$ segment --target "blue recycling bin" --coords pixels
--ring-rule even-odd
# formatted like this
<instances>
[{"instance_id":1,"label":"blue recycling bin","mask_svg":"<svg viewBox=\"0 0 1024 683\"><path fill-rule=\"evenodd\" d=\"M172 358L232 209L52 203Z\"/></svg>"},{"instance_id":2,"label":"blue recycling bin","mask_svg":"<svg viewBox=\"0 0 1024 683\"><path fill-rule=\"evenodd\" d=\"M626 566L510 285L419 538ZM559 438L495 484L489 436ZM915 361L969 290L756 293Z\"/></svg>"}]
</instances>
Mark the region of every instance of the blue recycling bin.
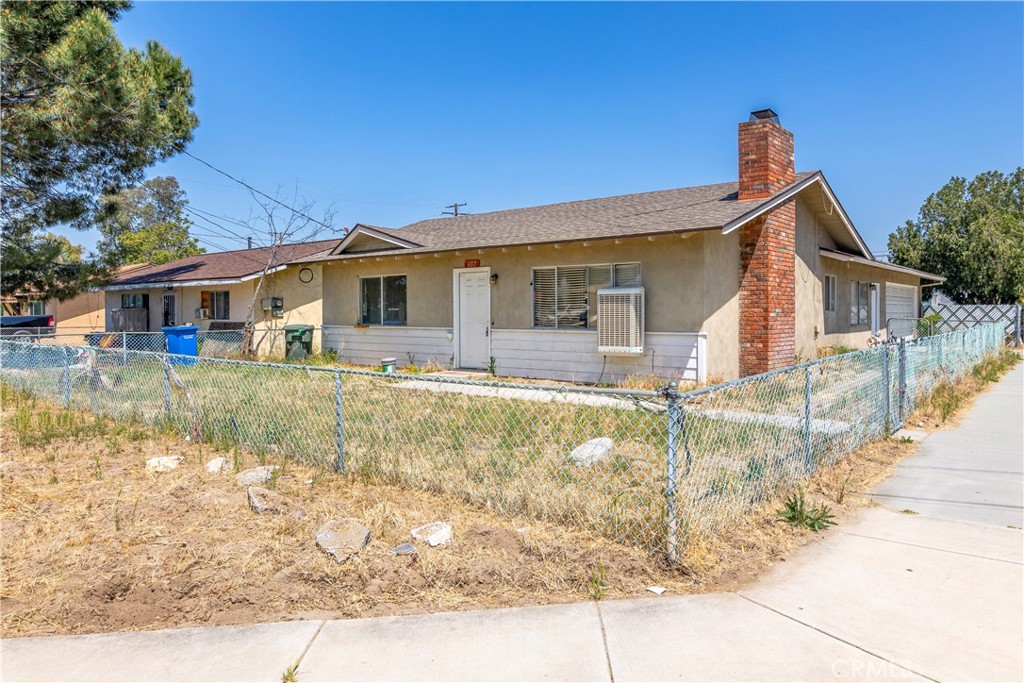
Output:
<instances>
[{"instance_id":1,"label":"blue recycling bin","mask_svg":"<svg viewBox=\"0 0 1024 683\"><path fill-rule=\"evenodd\" d=\"M198 359L198 342L197 333L200 327L193 325L184 325L180 326L166 327L161 328L165 335L167 352L175 357L170 358L172 363L183 365L191 365L196 363ZM182 358L177 356L188 356L188 358Z\"/></svg>"}]
</instances>

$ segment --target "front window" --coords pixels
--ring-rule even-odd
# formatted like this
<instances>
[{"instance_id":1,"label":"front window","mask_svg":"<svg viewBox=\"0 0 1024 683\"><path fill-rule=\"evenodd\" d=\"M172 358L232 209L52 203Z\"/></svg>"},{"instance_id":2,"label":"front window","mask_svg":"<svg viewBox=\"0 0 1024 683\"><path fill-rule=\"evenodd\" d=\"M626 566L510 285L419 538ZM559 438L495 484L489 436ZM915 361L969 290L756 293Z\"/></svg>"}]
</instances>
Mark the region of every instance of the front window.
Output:
<instances>
[{"instance_id":1,"label":"front window","mask_svg":"<svg viewBox=\"0 0 1024 683\"><path fill-rule=\"evenodd\" d=\"M130 294L121 294L121 309L133 309L148 308L148 294L132 293Z\"/></svg>"},{"instance_id":2,"label":"front window","mask_svg":"<svg viewBox=\"0 0 1024 683\"><path fill-rule=\"evenodd\" d=\"M850 325L855 326L868 324L869 318L870 282L851 282L850 293Z\"/></svg>"},{"instance_id":3,"label":"front window","mask_svg":"<svg viewBox=\"0 0 1024 683\"><path fill-rule=\"evenodd\" d=\"M407 277L403 275L395 275L360 279L360 323L366 325L407 325Z\"/></svg>"},{"instance_id":4,"label":"front window","mask_svg":"<svg viewBox=\"0 0 1024 683\"><path fill-rule=\"evenodd\" d=\"M230 320L230 297L228 291L200 291L200 307L208 310L210 319L215 320Z\"/></svg>"},{"instance_id":5,"label":"front window","mask_svg":"<svg viewBox=\"0 0 1024 683\"><path fill-rule=\"evenodd\" d=\"M38 300L32 300L28 302L28 315L45 315L45 302Z\"/></svg>"},{"instance_id":6,"label":"front window","mask_svg":"<svg viewBox=\"0 0 1024 683\"><path fill-rule=\"evenodd\" d=\"M596 328L598 323L597 312L597 290L608 287L641 286L640 263L627 263L581 266L564 266L533 269L533 326L541 328Z\"/></svg>"},{"instance_id":7,"label":"front window","mask_svg":"<svg viewBox=\"0 0 1024 683\"><path fill-rule=\"evenodd\" d=\"M225 291L216 291L211 293L210 317L214 320L230 320L230 301L229 292Z\"/></svg>"}]
</instances>

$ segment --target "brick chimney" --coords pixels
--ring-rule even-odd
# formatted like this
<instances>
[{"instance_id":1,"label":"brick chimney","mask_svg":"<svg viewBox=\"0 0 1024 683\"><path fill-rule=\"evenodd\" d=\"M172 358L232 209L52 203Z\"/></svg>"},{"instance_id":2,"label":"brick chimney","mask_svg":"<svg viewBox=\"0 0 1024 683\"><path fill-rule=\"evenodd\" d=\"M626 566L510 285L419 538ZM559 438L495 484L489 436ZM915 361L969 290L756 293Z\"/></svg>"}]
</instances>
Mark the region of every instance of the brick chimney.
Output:
<instances>
[{"instance_id":1,"label":"brick chimney","mask_svg":"<svg viewBox=\"0 0 1024 683\"><path fill-rule=\"evenodd\" d=\"M751 113L750 120L739 124L739 201L768 198L780 188L792 183L795 177L793 134L780 125L778 115L769 108Z\"/></svg>"},{"instance_id":2,"label":"brick chimney","mask_svg":"<svg viewBox=\"0 0 1024 683\"><path fill-rule=\"evenodd\" d=\"M745 376L764 372L791 364L795 357L795 236L796 228L795 199L791 199L743 225L739 234L740 264L739 309L740 375ZM739 201L765 200L795 179L793 134L779 124L777 115L769 109L751 113L750 120L739 124Z\"/></svg>"}]
</instances>

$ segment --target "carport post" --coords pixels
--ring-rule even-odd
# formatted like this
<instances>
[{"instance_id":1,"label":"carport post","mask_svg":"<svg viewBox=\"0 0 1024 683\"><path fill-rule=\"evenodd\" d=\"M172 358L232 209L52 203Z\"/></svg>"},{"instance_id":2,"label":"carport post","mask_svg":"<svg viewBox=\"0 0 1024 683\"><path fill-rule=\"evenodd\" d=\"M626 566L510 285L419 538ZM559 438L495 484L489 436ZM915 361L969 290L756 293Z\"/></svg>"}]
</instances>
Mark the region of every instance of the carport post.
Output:
<instances>
[{"instance_id":1,"label":"carport post","mask_svg":"<svg viewBox=\"0 0 1024 683\"><path fill-rule=\"evenodd\" d=\"M677 457L680 440L680 430L682 419L682 409L679 402L678 383L672 380L663 390L663 394L667 399L668 434L667 449L666 476L665 494L666 500L666 525L667 559L672 565L678 561L679 550L678 545L678 523L676 505L677 467Z\"/></svg>"},{"instance_id":2,"label":"carport post","mask_svg":"<svg viewBox=\"0 0 1024 683\"><path fill-rule=\"evenodd\" d=\"M334 376L335 409L336 417L335 432L336 456L335 469L340 472L345 472L344 447L343 418L342 389L342 379L340 371L335 371Z\"/></svg>"}]
</instances>

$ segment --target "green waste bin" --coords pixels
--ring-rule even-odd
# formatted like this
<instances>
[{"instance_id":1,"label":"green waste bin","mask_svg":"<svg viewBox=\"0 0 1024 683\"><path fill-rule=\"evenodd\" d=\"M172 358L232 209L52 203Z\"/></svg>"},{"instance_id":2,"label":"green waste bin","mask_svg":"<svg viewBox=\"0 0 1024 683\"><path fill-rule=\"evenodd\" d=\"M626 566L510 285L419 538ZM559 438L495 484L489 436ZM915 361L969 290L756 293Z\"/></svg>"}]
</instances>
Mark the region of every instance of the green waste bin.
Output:
<instances>
[{"instance_id":1,"label":"green waste bin","mask_svg":"<svg viewBox=\"0 0 1024 683\"><path fill-rule=\"evenodd\" d=\"M296 325L287 325L284 327L286 354L289 359L304 359L312 353L312 342L314 326L310 325L294 324Z\"/></svg>"}]
</instances>

